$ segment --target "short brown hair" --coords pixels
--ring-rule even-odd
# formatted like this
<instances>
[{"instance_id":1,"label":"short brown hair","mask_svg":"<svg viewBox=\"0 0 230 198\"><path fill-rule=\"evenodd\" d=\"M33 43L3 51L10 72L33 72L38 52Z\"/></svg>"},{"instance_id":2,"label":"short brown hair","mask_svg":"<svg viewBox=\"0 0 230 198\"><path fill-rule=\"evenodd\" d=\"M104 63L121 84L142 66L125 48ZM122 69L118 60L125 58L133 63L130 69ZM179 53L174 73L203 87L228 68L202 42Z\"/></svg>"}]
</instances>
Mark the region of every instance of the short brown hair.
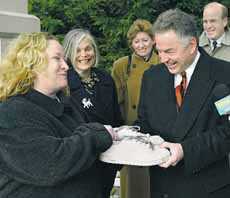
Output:
<instances>
[{"instance_id":1,"label":"short brown hair","mask_svg":"<svg viewBox=\"0 0 230 198\"><path fill-rule=\"evenodd\" d=\"M143 19L138 19L133 22L133 23L130 27L127 33L127 37L129 46L131 46L133 40L139 32L143 32L147 33L152 39L154 37L154 33L152 24L148 21Z\"/></svg>"}]
</instances>

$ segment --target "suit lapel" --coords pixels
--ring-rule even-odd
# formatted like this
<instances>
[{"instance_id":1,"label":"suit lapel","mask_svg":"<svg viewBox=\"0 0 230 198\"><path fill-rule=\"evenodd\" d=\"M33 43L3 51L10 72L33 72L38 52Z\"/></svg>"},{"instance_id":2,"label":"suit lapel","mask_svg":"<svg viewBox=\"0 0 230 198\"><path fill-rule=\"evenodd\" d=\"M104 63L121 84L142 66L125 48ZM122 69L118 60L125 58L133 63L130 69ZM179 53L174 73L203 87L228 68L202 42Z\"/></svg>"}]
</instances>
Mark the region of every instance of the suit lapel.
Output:
<instances>
[{"instance_id":1,"label":"suit lapel","mask_svg":"<svg viewBox=\"0 0 230 198\"><path fill-rule=\"evenodd\" d=\"M156 106L155 106L157 110L157 114L161 117L160 122L164 127L164 136L169 136L168 132L172 133L171 132L172 126L174 126L177 116L176 102L175 98L174 81L174 75L169 73L167 68L166 66L162 66L162 70L161 75L158 75L157 78L164 83L160 84L160 87L155 83L151 83L155 86L159 87L159 89L154 89L154 94L158 96L158 97L154 99L157 99ZM154 110L151 111L155 111L155 108Z\"/></svg>"},{"instance_id":2,"label":"suit lapel","mask_svg":"<svg viewBox=\"0 0 230 198\"><path fill-rule=\"evenodd\" d=\"M176 100L175 94L174 81L174 75L170 74L168 81L169 80L168 86L169 85L168 89L169 97L170 102L168 107L167 108L165 112L167 112L167 109L171 111L168 112L172 113L170 114L174 116L172 117L177 117L177 113Z\"/></svg>"},{"instance_id":3,"label":"suit lapel","mask_svg":"<svg viewBox=\"0 0 230 198\"><path fill-rule=\"evenodd\" d=\"M201 109L210 93L215 82L210 80L210 69L207 56L203 56L201 53L201 56L197 64L191 79L185 96L184 101L182 105L181 110L178 114L174 127L172 131L174 137L179 138L180 140L184 138L188 132L189 130L193 125Z\"/></svg>"}]
</instances>

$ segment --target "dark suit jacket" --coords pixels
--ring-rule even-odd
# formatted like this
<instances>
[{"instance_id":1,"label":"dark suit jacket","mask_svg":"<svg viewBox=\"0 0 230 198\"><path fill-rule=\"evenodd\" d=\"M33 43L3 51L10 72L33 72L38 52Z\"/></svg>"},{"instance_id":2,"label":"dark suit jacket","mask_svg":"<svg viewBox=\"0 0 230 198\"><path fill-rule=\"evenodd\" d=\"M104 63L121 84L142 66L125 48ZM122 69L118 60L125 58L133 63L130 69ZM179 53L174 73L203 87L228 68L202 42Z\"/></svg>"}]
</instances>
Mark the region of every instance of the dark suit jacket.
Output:
<instances>
[{"instance_id":1,"label":"dark suit jacket","mask_svg":"<svg viewBox=\"0 0 230 198\"><path fill-rule=\"evenodd\" d=\"M218 99L230 93L228 86L230 79L230 63L212 58L206 54L203 50L199 49L201 55L195 69L188 87L186 93L180 112L177 112L174 85L174 75L170 74L166 66L162 64L153 67L146 71L143 77L138 116L138 122L143 132L155 135L159 135L169 142L181 143L184 151L184 159L175 166L165 169L155 166L150 168L151 180L151 190L153 198L163 197L176 198L200 198L198 197L207 198L212 194L212 198L229 197L230 189L230 171L227 156L230 150L230 125L228 120L228 116L220 116L217 111L214 102Z\"/></svg>"}]
</instances>

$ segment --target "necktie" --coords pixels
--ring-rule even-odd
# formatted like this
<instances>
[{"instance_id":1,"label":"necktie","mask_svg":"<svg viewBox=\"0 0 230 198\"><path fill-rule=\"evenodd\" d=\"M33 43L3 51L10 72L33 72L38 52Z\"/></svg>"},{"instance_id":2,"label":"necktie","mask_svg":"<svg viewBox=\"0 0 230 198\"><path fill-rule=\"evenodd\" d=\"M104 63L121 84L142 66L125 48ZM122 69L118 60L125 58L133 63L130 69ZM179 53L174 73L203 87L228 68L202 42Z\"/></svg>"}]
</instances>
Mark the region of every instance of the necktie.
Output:
<instances>
[{"instance_id":1,"label":"necktie","mask_svg":"<svg viewBox=\"0 0 230 198\"><path fill-rule=\"evenodd\" d=\"M176 100L178 109L180 109L180 108L182 104L183 98L186 90L187 82L186 73L185 71L181 73L182 79L181 83L177 86L176 87L175 92L176 96Z\"/></svg>"},{"instance_id":2,"label":"necktie","mask_svg":"<svg viewBox=\"0 0 230 198\"><path fill-rule=\"evenodd\" d=\"M55 95L55 97L53 99L57 101L59 103L61 103L60 99Z\"/></svg>"},{"instance_id":3,"label":"necktie","mask_svg":"<svg viewBox=\"0 0 230 198\"><path fill-rule=\"evenodd\" d=\"M213 44L213 50L211 51L214 51L217 47L217 41L215 39L212 44Z\"/></svg>"}]
</instances>

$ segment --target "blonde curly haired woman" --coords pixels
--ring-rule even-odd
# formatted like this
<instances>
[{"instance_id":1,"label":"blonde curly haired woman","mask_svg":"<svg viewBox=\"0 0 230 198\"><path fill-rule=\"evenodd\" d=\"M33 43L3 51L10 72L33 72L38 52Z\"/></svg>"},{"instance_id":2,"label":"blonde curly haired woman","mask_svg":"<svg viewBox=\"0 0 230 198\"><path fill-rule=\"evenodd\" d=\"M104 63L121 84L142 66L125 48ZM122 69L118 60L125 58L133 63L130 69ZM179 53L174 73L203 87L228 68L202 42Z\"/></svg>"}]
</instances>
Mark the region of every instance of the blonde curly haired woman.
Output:
<instances>
[{"instance_id":1,"label":"blonde curly haired woman","mask_svg":"<svg viewBox=\"0 0 230 198\"><path fill-rule=\"evenodd\" d=\"M8 52L0 65L1 72L0 77L1 86L0 87L0 149L0 194L1 198L24 198L28 197L37 198L74 198L78 197L83 198L103 198L102 180L100 168L97 159L99 154L111 146L113 134L107 130L104 126L98 123L91 123L85 124L82 116L77 109L73 108L69 102L69 98L63 96L62 91L67 85L67 74L68 66L65 61L63 48L56 39L56 38L45 33L23 33L13 42Z\"/></svg>"}]
</instances>

